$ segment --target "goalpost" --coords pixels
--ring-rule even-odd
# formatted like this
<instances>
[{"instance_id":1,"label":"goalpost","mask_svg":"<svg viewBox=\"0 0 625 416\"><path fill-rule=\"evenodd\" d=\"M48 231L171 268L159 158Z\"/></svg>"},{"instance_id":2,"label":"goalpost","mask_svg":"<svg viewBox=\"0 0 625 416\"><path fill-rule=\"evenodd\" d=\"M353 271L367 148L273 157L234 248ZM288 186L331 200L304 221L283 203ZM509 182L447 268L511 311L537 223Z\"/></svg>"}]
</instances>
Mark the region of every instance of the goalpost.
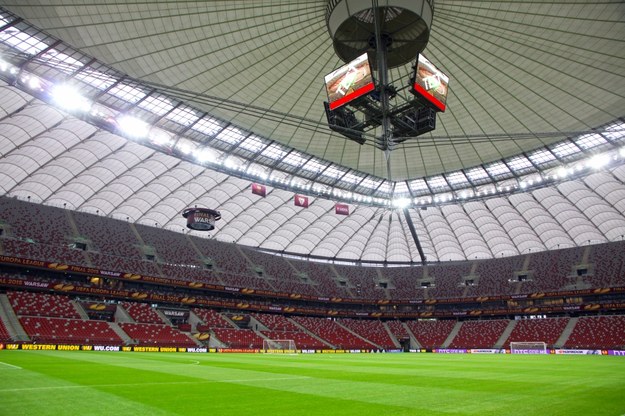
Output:
<instances>
[{"instance_id":1,"label":"goalpost","mask_svg":"<svg viewBox=\"0 0 625 416\"><path fill-rule=\"evenodd\" d=\"M511 354L547 354L547 344L544 342L510 342L510 350Z\"/></svg>"},{"instance_id":2,"label":"goalpost","mask_svg":"<svg viewBox=\"0 0 625 416\"><path fill-rule=\"evenodd\" d=\"M284 354L297 354L296 346L294 340L284 340L264 339L262 351L265 353Z\"/></svg>"}]
</instances>

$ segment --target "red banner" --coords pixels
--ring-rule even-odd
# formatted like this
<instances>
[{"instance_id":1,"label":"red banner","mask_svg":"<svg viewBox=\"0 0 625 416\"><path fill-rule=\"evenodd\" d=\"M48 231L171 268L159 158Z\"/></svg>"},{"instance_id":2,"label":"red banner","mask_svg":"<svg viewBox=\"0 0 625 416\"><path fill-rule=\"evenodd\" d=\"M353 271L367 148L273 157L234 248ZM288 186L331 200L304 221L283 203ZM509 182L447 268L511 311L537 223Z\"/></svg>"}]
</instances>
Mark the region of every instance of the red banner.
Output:
<instances>
[{"instance_id":1,"label":"red banner","mask_svg":"<svg viewBox=\"0 0 625 416\"><path fill-rule=\"evenodd\" d=\"M252 193L260 196L265 197L266 195L266 186L254 183L251 186Z\"/></svg>"},{"instance_id":2,"label":"red banner","mask_svg":"<svg viewBox=\"0 0 625 416\"><path fill-rule=\"evenodd\" d=\"M335 214L342 215L349 215L349 206L345 204L336 203L335 206Z\"/></svg>"},{"instance_id":3,"label":"red banner","mask_svg":"<svg viewBox=\"0 0 625 416\"><path fill-rule=\"evenodd\" d=\"M309 206L309 202L308 197L299 195L295 194L297 195L294 195L294 205L306 208Z\"/></svg>"}]
</instances>

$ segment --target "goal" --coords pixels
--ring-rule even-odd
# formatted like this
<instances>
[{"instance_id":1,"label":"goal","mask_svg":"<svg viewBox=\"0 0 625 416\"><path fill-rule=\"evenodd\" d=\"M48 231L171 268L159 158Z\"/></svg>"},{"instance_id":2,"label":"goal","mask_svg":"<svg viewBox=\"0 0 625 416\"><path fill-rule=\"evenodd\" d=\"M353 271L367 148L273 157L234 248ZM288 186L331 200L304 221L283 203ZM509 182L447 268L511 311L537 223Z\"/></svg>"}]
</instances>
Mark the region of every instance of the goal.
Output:
<instances>
[{"instance_id":1,"label":"goal","mask_svg":"<svg viewBox=\"0 0 625 416\"><path fill-rule=\"evenodd\" d=\"M264 353L293 354L297 354L296 346L294 340L284 340L264 339L263 342L263 349L262 349Z\"/></svg>"},{"instance_id":2,"label":"goal","mask_svg":"<svg viewBox=\"0 0 625 416\"><path fill-rule=\"evenodd\" d=\"M547 346L545 342L510 342L510 350L511 354L547 354Z\"/></svg>"}]
</instances>

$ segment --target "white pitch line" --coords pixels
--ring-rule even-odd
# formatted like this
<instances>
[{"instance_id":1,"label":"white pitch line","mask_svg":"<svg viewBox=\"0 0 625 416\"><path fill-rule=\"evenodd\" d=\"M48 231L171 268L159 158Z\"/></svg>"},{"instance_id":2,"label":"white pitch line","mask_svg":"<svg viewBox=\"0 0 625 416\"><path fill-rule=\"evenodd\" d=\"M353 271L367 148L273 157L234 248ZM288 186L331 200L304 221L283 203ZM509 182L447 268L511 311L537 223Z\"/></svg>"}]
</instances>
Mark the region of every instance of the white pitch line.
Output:
<instances>
[{"instance_id":1,"label":"white pitch line","mask_svg":"<svg viewBox=\"0 0 625 416\"><path fill-rule=\"evenodd\" d=\"M88 388L113 387L139 386L154 385L168 385L191 384L225 383L237 383L265 381L295 380L300 379L307 379L311 377L301 376L303 377L282 377L251 379L238 379L216 380L194 381L166 382L162 382L126 383L106 384L84 385L49 386L4 389L0 389L0 393L47 390L81 389Z\"/></svg>"},{"instance_id":2,"label":"white pitch line","mask_svg":"<svg viewBox=\"0 0 625 416\"><path fill-rule=\"evenodd\" d=\"M22 367L17 366L3 362L0 362L0 364L7 366L14 369L18 369L21 370L22 368Z\"/></svg>"}]
</instances>

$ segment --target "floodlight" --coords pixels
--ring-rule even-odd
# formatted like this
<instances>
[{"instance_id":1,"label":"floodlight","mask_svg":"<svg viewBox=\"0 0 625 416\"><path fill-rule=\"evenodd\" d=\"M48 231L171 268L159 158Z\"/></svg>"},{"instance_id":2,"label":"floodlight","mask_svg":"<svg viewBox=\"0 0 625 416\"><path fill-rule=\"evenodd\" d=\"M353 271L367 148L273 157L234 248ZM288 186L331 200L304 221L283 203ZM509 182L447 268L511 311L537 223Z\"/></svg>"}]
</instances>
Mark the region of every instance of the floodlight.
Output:
<instances>
[{"instance_id":1,"label":"floodlight","mask_svg":"<svg viewBox=\"0 0 625 416\"><path fill-rule=\"evenodd\" d=\"M27 87L32 90L35 90L42 91L43 83L42 81L39 77L25 73L20 77L20 82Z\"/></svg>"},{"instance_id":2,"label":"floodlight","mask_svg":"<svg viewBox=\"0 0 625 416\"><path fill-rule=\"evenodd\" d=\"M179 152L185 155L189 155L191 152L191 147L188 143L180 142L180 140L176 146L176 147Z\"/></svg>"},{"instance_id":3,"label":"floodlight","mask_svg":"<svg viewBox=\"0 0 625 416\"><path fill-rule=\"evenodd\" d=\"M229 169L236 170L240 169L240 165L236 159L231 158L227 158L224 162L224 166Z\"/></svg>"},{"instance_id":4,"label":"floodlight","mask_svg":"<svg viewBox=\"0 0 625 416\"><path fill-rule=\"evenodd\" d=\"M211 162L215 162L215 157L214 153L207 148L197 150L194 154L194 155L196 159L199 163Z\"/></svg>"},{"instance_id":5,"label":"floodlight","mask_svg":"<svg viewBox=\"0 0 625 416\"><path fill-rule=\"evenodd\" d=\"M28 84L29 88L34 89L32 90L41 89L41 81L39 78L32 76L28 79Z\"/></svg>"},{"instance_id":6,"label":"floodlight","mask_svg":"<svg viewBox=\"0 0 625 416\"><path fill-rule=\"evenodd\" d=\"M119 127L122 132L127 135L136 138L144 138L149 134L150 125L147 123L135 117L129 116L123 116L119 118L118 117L117 122Z\"/></svg>"},{"instance_id":7,"label":"floodlight","mask_svg":"<svg viewBox=\"0 0 625 416\"><path fill-rule=\"evenodd\" d=\"M396 200L395 198L392 202L393 207L401 209L403 209L409 206L410 204L410 199L406 198L397 198Z\"/></svg>"},{"instance_id":8,"label":"floodlight","mask_svg":"<svg viewBox=\"0 0 625 416\"><path fill-rule=\"evenodd\" d=\"M173 141L170 133L160 129L152 129L149 134L150 139L155 145L166 147L170 147L173 143Z\"/></svg>"},{"instance_id":9,"label":"floodlight","mask_svg":"<svg viewBox=\"0 0 625 416\"><path fill-rule=\"evenodd\" d=\"M87 111L90 107L90 102L77 91L74 87L64 84L57 85L52 88L50 95L55 104L67 111Z\"/></svg>"},{"instance_id":10,"label":"floodlight","mask_svg":"<svg viewBox=\"0 0 625 416\"><path fill-rule=\"evenodd\" d=\"M588 161L587 166L590 168L596 169L600 169L604 167L610 163L610 158L608 155L604 154L598 154L594 156Z\"/></svg>"}]
</instances>

